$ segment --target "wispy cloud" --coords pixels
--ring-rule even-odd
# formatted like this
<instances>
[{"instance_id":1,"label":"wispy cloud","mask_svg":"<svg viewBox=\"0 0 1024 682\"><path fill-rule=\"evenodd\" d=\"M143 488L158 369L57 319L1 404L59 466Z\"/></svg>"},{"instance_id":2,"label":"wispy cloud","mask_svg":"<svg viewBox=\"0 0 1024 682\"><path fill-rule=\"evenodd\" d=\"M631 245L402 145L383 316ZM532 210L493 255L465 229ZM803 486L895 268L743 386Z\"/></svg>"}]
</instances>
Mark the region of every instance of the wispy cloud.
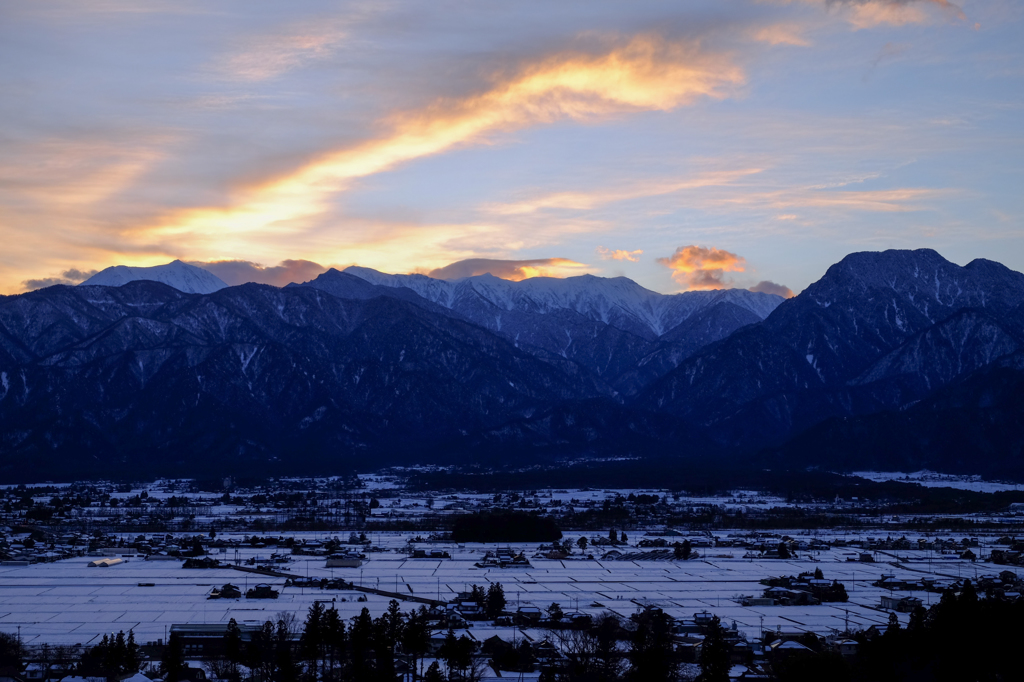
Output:
<instances>
[{"instance_id":1,"label":"wispy cloud","mask_svg":"<svg viewBox=\"0 0 1024 682\"><path fill-rule=\"evenodd\" d=\"M624 186L604 187L582 191L568 191L549 193L544 193L517 201L488 205L485 209L497 214L510 215L529 213L544 209L564 209L587 210L613 203L635 199L670 194L684 190L731 185L746 177L762 172L762 168L744 168L735 170L703 172L682 180L657 180L633 181Z\"/></svg>"},{"instance_id":2,"label":"wispy cloud","mask_svg":"<svg viewBox=\"0 0 1024 682\"><path fill-rule=\"evenodd\" d=\"M277 180L239 193L229 207L196 209L177 212L135 230L140 237L164 239L200 234L214 247L228 253L243 239L295 231L303 219L326 211L328 200L355 179L379 173L413 160L444 152L457 146L483 142L490 134L563 120L584 121L639 111L674 109L704 97L723 98L744 79L741 70L724 56L703 51L697 43L671 43L657 37L641 36L601 54L564 52L525 65L509 76L497 79L487 91L463 98L437 100L424 107L391 116L387 132L370 141L327 154Z\"/></svg>"},{"instance_id":3,"label":"wispy cloud","mask_svg":"<svg viewBox=\"0 0 1024 682\"><path fill-rule=\"evenodd\" d=\"M35 279L29 279L22 282L24 290L29 291L56 285L76 285L97 274L97 270L84 271L74 268L65 271L58 276Z\"/></svg>"},{"instance_id":4,"label":"wispy cloud","mask_svg":"<svg viewBox=\"0 0 1024 682\"><path fill-rule=\"evenodd\" d=\"M901 26L909 24L924 24L933 21L933 15L930 10L937 10L943 15L961 20L966 18L962 9L947 0L803 0L804 2L838 10L855 30L872 28L880 25Z\"/></svg>"},{"instance_id":5,"label":"wispy cloud","mask_svg":"<svg viewBox=\"0 0 1024 682\"><path fill-rule=\"evenodd\" d=\"M794 23L784 23L782 24L773 24L761 27L756 27L751 30L751 37L756 41L766 43L773 46L780 45L786 45L804 47L808 47L812 44L804 35L804 26Z\"/></svg>"},{"instance_id":6,"label":"wispy cloud","mask_svg":"<svg viewBox=\"0 0 1024 682\"><path fill-rule=\"evenodd\" d=\"M210 71L219 77L230 80L246 82L259 82L276 78L296 69L311 65L330 57L341 47L349 36L349 24L336 19L308 21L270 33L247 37L232 44L227 52L208 66Z\"/></svg>"}]
</instances>

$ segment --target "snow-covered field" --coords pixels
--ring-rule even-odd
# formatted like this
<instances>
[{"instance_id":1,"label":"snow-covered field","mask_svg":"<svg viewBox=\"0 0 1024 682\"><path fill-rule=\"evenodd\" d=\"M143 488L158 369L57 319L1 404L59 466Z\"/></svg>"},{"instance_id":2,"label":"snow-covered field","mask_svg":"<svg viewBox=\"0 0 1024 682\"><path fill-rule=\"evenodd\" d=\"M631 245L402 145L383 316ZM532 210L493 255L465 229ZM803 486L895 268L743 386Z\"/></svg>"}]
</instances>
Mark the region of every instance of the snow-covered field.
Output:
<instances>
[{"instance_id":1,"label":"snow-covered field","mask_svg":"<svg viewBox=\"0 0 1024 682\"><path fill-rule=\"evenodd\" d=\"M1011 490L1021 490L1021 484L993 481L987 481L978 476L973 476L946 474L925 470L911 473L895 472L852 472L851 475L877 482L894 481L919 484L925 487L943 487L987 493Z\"/></svg>"},{"instance_id":2,"label":"snow-covered field","mask_svg":"<svg viewBox=\"0 0 1024 682\"><path fill-rule=\"evenodd\" d=\"M368 587L445 600L475 584L503 583L511 612L519 605L560 603L565 610L574 609L594 614L608 610L627 616L646 603L663 607L671 616L691 618L695 612L710 611L755 638L761 629L806 630L824 634L849 627L885 626L889 613L877 608L884 590L869 585L884 573L914 579L929 575L945 579L973 576L991 569L930 552L900 551L907 569L883 563L892 558L879 554L879 564L845 562L848 550L829 550L792 560L742 559L745 549L708 548L703 560L684 562L652 562L532 559L532 569L480 569L474 566L489 546L430 546L451 552L452 560L410 559L396 552L375 552L361 568L327 569L323 557L293 557L289 572L298 576L340 577ZM22 567L0 566L0 630L19 633L27 643L91 644L108 632L133 629L139 642L162 640L169 626L174 623L259 622L290 612L301 622L314 600L331 600L345 618L355 616L365 606L376 616L385 609L390 598L348 590L323 591L284 586L285 579L253 575L229 569L184 570L178 562L131 559L110 568L88 568L86 558ZM760 578L811 571L820 567L826 578L843 580L851 597L848 603L796 607L774 606L745 607L733 600L739 595L761 595ZM270 583L282 592L278 600L207 600L210 590L229 582L245 589L257 583ZM404 543L403 535L374 535L378 545L396 547ZM494 626L479 624L468 631L475 638L484 639L494 633ZM268 554L267 550L245 549L240 558ZM916 592L927 604L936 594ZM535 546L517 545L531 557ZM544 632L525 632L530 637L543 638ZM402 609L418 608L418 604L405 602Z\"/></svg>"}]
</instances>

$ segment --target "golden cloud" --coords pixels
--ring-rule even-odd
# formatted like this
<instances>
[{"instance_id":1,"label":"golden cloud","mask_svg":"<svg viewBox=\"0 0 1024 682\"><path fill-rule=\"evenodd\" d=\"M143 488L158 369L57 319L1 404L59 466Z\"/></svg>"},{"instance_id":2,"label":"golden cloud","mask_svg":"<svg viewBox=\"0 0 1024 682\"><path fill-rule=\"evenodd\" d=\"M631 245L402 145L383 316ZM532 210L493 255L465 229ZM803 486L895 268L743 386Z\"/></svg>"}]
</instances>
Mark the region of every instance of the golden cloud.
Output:
<instances>
[{"instance_id":1,"label":"golden cloud","mask_svg":"<svg viewBox=\"0 0 1024 682\"><path fill-rule=\"evenodd\" d=\"M745 272L746 262L744 258L728 251L712 247L690 246L680 247L668 258L658 258L657 262L668 267L673 271L672 278L688 290L702 290L728 288L730 283L727 278L727 272Z\"/></svg>"},{"instance_id":2,"label":"golden cloud","mask_svg":"<svg viewBox=\"0 0 1024 682\"><path fill-rule=\"evenodd\" d=\"M614 260L634 262L639 262L639 256L643 254L642 250L629 251L623 250L612 250L602 246L598 246L597 251L601 258L607 260Z\"/></svg>"},{"instance_id":3,"label":"golden cloud","mask_svg":"<svg viewBox=\"0 0 1024 682\"><path fill-rule=\"evenodd\" d=\"M487 274L507 280L518 281L534 277L562 277L575 274L584 274L579 270L588 266L565 258L548 258L547 259L515 260L483 259L465 259L428 272L428 276L438 279L453 280Z\"/></svg>"},{"instance_id":4,"label":"golden cloud","mask_svg":"<svg viewBox=\"0 0 1024 682\"><path fill-rule=\"evenodd\" d=\"M721 98L743 81L743 74L727 57L704 53L697 44L671 43L656 37L641 36L603 54L561 53L524 66L510 76L497 79L486 92L458 99L440 99L418 110L397 113L387 121L388 132L377 138L325 155L274 181L239 191L229 207L201 208L173 213L152 224L140 226L135 231L139 238L197 242L210 254L236 254L246 241L273 236L293 235L307 228L309 218L327 212L329 198L346 188L352 180L389 170L397 165L450 150L455 146L481 142L490 134L563 120L583 121L635 111L673 109L703 97ZM338 253L335 260L349 260Z\"/></svg>"}]
</instances>

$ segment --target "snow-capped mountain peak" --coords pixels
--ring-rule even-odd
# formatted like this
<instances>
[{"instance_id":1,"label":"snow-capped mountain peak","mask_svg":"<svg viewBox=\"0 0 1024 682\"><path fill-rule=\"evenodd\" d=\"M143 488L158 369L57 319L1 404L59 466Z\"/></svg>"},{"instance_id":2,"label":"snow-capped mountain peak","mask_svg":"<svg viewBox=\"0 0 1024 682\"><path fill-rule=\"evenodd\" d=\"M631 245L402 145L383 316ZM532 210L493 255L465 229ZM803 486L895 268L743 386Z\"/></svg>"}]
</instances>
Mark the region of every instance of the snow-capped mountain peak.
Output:
<instances>
[{"instance_id":1,"label":"snow-capped mountain peak","mask_svg":"<svg viewBox=\"0 0 1024 682\"><path fill-rule=\"evenodd\" d=\"M608 278L586 275L563 278L537 277L516 282L488 275L481 275L453 280L441 280L418 274L402 275L387 274L368 268L353 266L344 271L376 285L408 288L429 301L464 314L472 308L471 318L490 327L482 317L488 314L481 307L498 316L502 310L541 314L564 310L649 338L657 338L698 312L721 302L731 303L754 314L762 320L784 300L778 296L741 290L723 290L662 294L647 289L625 277Z\"/></svg>"},{"instance_id":2,"label":"snow-capped mountain peak","mask_svg":"<svg viewBox=\"0 0 1024 682\"><path fill-rule=\"evenodd\" d=\"M118 287L132 281L145 280L160 282L185 293L200 294L208 294L227 287L226 283L211 273L199 267L176 260L167 264L149 267L138 267L121 265L108 267L82 283L78 286L105 286Z\"/></svg>"}]
</instances>

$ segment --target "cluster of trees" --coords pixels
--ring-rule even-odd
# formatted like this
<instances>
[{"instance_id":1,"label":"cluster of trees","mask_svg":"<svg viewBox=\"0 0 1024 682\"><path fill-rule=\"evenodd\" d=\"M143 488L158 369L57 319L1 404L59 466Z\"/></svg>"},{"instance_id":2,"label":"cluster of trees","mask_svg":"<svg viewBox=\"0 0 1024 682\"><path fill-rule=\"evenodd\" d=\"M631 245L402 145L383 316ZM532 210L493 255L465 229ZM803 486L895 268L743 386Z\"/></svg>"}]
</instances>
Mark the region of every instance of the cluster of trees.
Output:
<instances>
[{"instance_id":1,"label":"cluster of trees","mask_svg":"<svg viewBox=\"0 0 1024 682\"><path fill-rule=\"evenodd\" d=\"M115 635L104 635L100 643L85 650L80 656L74 647L44 645L31 657L47 668L52 666L67 673L82 677L103 678L109 680L117 680L139 671L142 660L140 650L131 631L126 635L122 630ZM12 679L24 665L27 653L25 648L17 637L8 633L0 633L0 676L12 675L4 679Z\"/></svg>"},{"instance_id":2,"label":"cluster of trees","mask_svg":"<svg viewBox=\"0 0 1024 682\"><path fill-rule=\"evenodd\" d=\"M478 513L457 517L451 532L452 540L458 542L547 542L560 540L563 534L553 518L537 514L514 511L495 511Z\"/></svg>"},{"instance_id":3,"label":"cluster of trees","mask_svg":"<svg viewBox=\"0 0 1024 682\"><path fill-rule=\"evenodd\" d=\"M431 631L425 609L403 613L394 599L385 613L374 620L366 608L348 623L318 601L312 605L302 626L294 630L286 621L267 622L246 641L233 619L224 637L222 658L206 662L218 678L235 682L321 682L333 680L357 680L361 682L396 682L403 667L411 672L413 680L428 682L477 681L488 666L510 671L532 671L537 669L537 642L520 641L482 654L479 643L450 629L432 657L438 659L423 671L423 660L431 651ZM562 664L542 671L541 682L674 682L683 679L682 659L674 643L671 619L658 609L640 611L626 622L609 613L595 619L589 628L553 631L564 658ZM729 652L717 617L707 628L701 667L701 682L728 682ZM169 682L184 679L187 667L182 641L174 634L165 650L160 669ZM112 661L102 674L116 677L127 663L110 652L121 649L116 638L96 648L95 659ZM473 592L494 610L504 597L501 590L474 588ZM124 639L124 647L132 650L133 640Z\"/></svg>"},{"instance_id":4,"label":"cluster of trees","mask_svg":"<svg viewBox=\"0 0 1024 682\"><path fill-rule=\"evenodd\" d=\"M675 682L692 678L685 674L692 671L684 669L682 657L674 642L671 619L657 608L638 612L626 624L608 613L594 620L590 628L582 630L563 630L558 632L560 647L566 658L564 665L544 672L540 682ZM700 682L728 682L730 652L719 620L716 616L706 627L700 666Z\"/></svg>"},{"instance_id":5,"label":"cluster of trees","mask_svg":"<svg viewBox=\"0 0 1024 682\"><path fill-rule=\"evenodd\" d=\"M486 590L474 584L471 589L471 599L482 606L487 617L491 619L496 619L504 612L507 602L503 587L500 583L492 583Z\"/></svg>"},{"instance_id":6,"label":"cluster of trees","mask_svg":"<svg viewBox=\"0 0 1024 682\"><path fill-rule=\"evenodd\" d=\"M823 652L789 661L775 670L780 682L801 682L813 680L831 680L837 682L938 682L991 681L1021 679L1019 645L1021 624L1024 620L1024 601L1009 602L995 599L979 599L975 589L968 580L958 595L946 590L939 602L927 610L919 606L912 612L908 626L902 629L895 614L891 614L888 627L876 636L870 631L854 635L859 644L859 656L851 663L832 653Z\"/></svg>"}]
</instances>

